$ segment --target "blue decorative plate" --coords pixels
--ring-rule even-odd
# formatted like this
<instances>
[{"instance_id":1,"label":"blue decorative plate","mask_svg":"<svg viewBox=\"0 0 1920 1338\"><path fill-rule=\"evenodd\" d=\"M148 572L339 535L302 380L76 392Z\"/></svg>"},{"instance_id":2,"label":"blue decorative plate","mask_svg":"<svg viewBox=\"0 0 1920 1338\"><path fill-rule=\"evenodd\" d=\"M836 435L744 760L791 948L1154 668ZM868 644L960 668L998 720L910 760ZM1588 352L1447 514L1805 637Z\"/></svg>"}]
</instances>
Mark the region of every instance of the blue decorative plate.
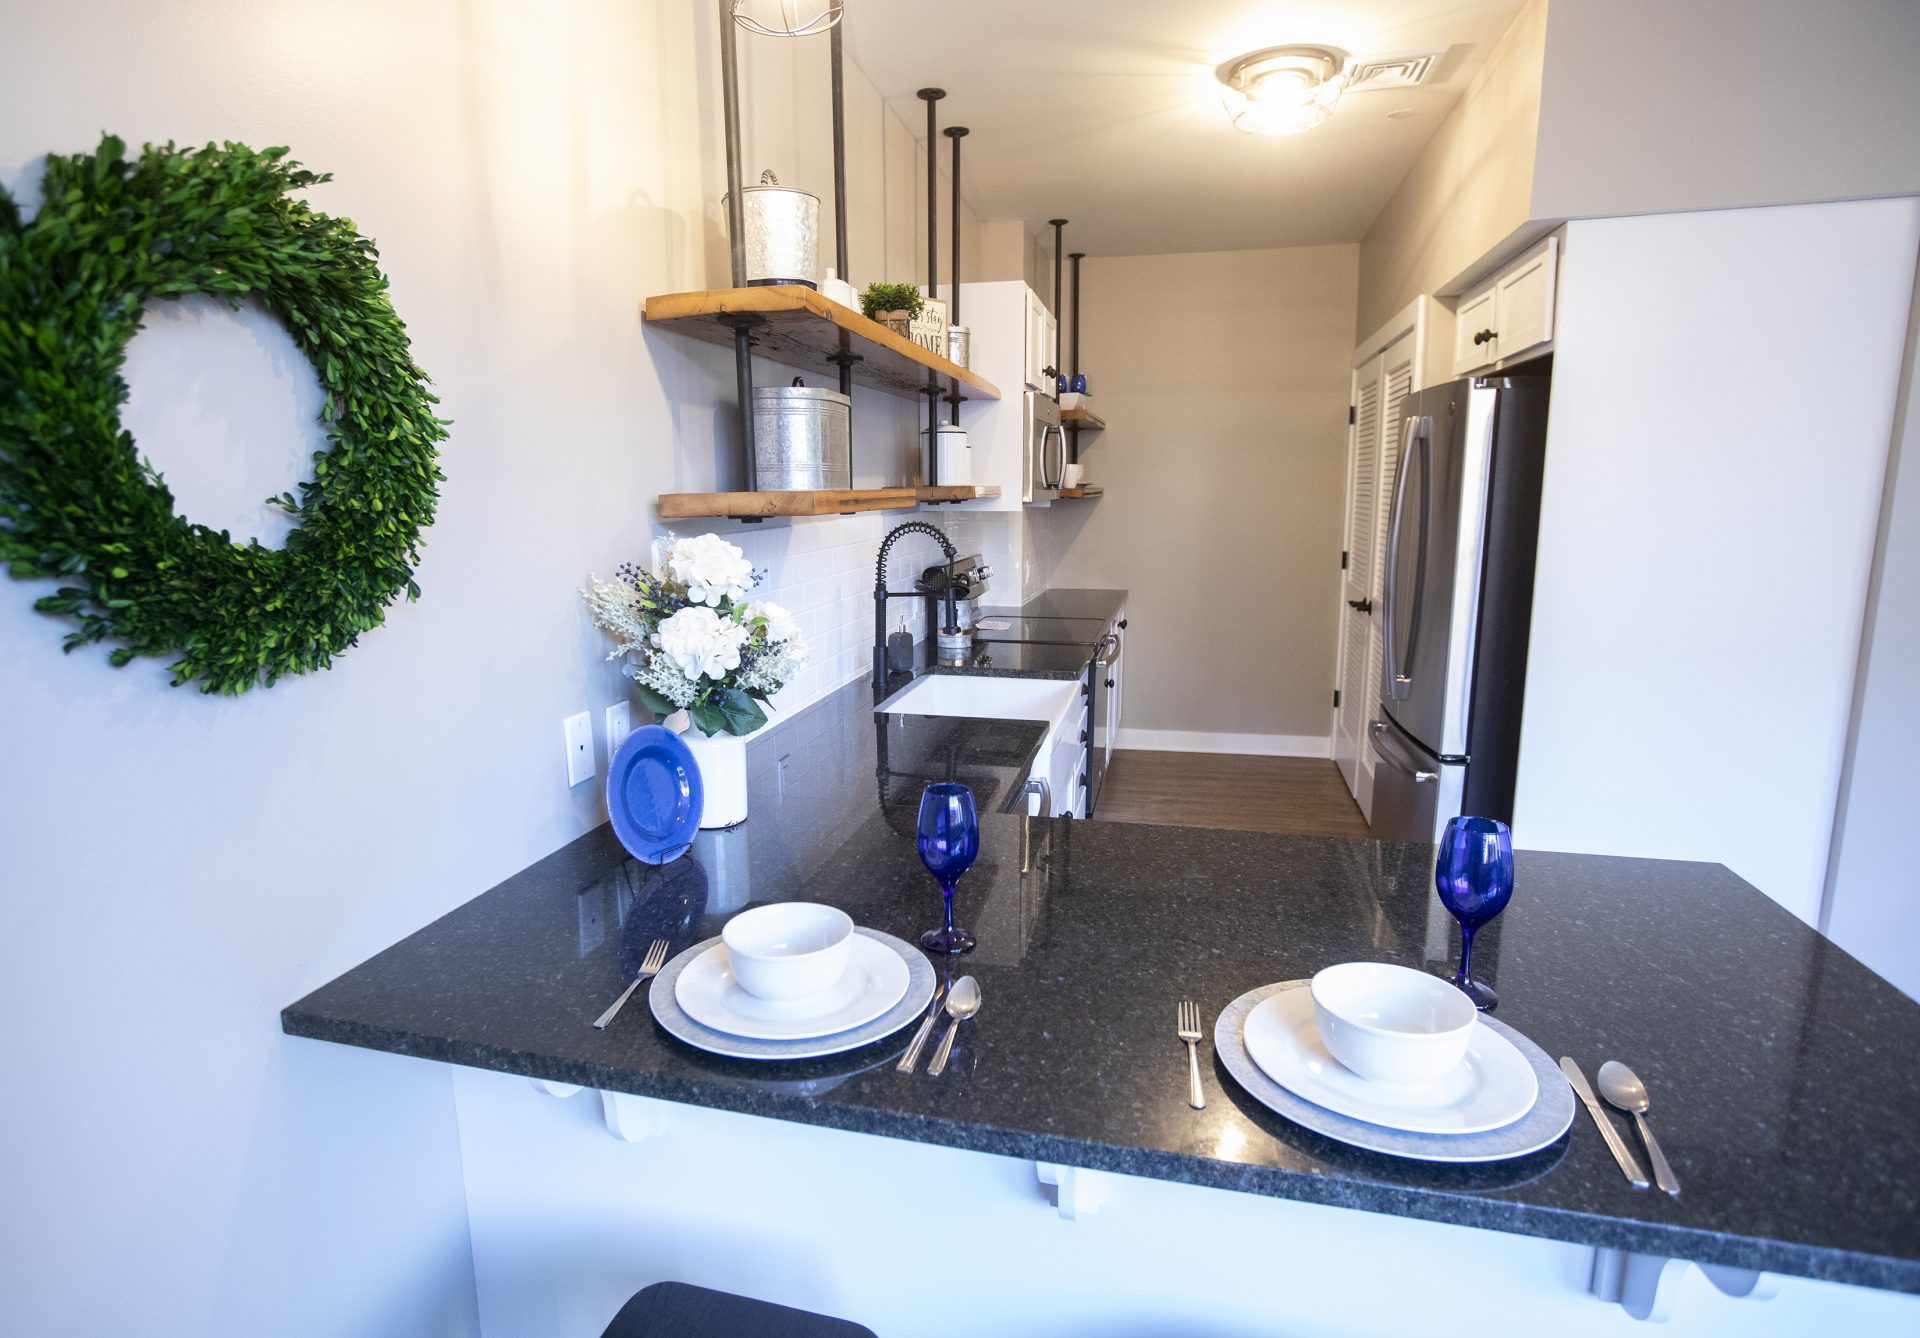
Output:
<instances>
[{"instance_id":1,"label":"blue decorative plate","mask_svg":"<svg viewBox=\"0 0 1920 1338\"><path fill-rule=\"evenodd\" d=\"M618 749L609 766L605 789L609 817L619 841L636 859L649 864L665 864L688 849L699 828L703 807L703 787L697 764L689 749L677 735L659 725L647 725L633 731Z\"/></svg>"}]
</instances>

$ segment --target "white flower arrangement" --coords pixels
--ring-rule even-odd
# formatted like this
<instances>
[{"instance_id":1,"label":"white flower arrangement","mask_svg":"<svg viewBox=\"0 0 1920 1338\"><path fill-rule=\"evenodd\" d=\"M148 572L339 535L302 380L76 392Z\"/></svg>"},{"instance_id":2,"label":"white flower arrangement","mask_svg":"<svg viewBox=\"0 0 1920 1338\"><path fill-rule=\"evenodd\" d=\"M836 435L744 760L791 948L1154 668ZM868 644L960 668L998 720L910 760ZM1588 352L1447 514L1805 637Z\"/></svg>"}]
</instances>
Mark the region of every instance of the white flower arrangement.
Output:
<instances>
[{"instance_id":1,"label":"white flower arrangement","mask_svg":"<svg viewBox=\"0 0 1920 1338\"><path fill-rule=\"evenodd\" d=\"M703 734L747 735L766 722L765 705L806 660L806 649L796 619L778 604L745 598L760 579L738 546L711 534L654 545L650 566L622 565L610 583L591 576L584 594L596 624L616 640L608 659L626 658L625 673L634 681L644 704L659 718L683 708Z\"/></svg>"}]
</instances>

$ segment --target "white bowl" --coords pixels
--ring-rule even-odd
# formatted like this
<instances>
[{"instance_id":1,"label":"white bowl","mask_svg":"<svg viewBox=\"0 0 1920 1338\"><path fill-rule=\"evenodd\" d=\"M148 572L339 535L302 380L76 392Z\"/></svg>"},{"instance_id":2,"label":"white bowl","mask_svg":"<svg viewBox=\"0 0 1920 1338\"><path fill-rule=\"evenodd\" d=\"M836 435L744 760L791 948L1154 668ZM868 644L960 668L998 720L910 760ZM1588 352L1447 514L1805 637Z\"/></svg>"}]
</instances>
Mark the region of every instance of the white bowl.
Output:
<instances>
[{"instance_id":1,"label":"white bowl","mask_svg":"<svg viewBox=\"0 0 1920 1338\"><path fill-rule=\"evenodd\" d=\"M1310 987L1319 1035L1326 1048L1343 1065L1365 1078L1398 1086L1436 1080L1463 1061L1478 1014L1473 1002L1451 983L1420 971L1385 963L1351 962L1326 968L1313 976Z\"/></svg>"},{"instance_id":2,"label":"white bowl","mask_svg":"<svg viewBox=\"0 0 1920 1338\"><path fill-rule=\"evenodd\" d=\"M754 908L733 917L722 929L730 970L742 988L758 998L777 1001L806 998L829 989L846 970L854 929L852 919L840 909L815 903L787 902Z\"/></svg>"}]
</instances>

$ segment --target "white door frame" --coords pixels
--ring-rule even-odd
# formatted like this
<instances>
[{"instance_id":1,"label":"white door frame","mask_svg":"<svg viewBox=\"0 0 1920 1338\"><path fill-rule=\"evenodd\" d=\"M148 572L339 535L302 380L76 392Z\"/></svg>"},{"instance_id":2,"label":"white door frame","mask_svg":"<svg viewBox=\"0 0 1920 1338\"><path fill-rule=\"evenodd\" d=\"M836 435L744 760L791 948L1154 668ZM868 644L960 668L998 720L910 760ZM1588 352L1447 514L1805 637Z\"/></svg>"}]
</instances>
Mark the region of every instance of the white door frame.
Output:
<instances>
[{"instance_id":1,"label":"white door frame","mask_svg":"<svg viewBox=\"0 0 1920 1338\"><path fill-rule=\"evenodd\" d=\"M1357 346L1352 359L1353 378L1350 382L1350 407L1357 404L1359 371L1408 335L1412 335L1412 390L1417 391L1425 386L1425 363L1432 299L1424 295L1414 299ZM1347 567L1341 566L1333 586L1341 633L1336 639L1335 690L1346 684ZM1355 488L1356 424L1350 425L1348 438L1343 541L1350 543ZM1357 806L1370 818L1371 796L1371 769L1358 760L1354 770L1359 782L1351 787ZM1337 759L1340 744L1342 711L1364 708L1364 703L1343 702L1330 710L1329 736ZM1361 747L1365 747L1364 721L1361 727Z\"/></svg>"},{"instance_id":2,"label":"white door frame","mask_svg":"<svg viewBox=\"0 0 1920 1338\"><path fill-rule=\"evenodd\" d=\"M1435 305L1432 297L1423 295L1413 300L1357 346L1350 366L1356 371L1407 334L1413 333L1413 391L1424 389L1428 384L1425 377L1427 344L1430 326L1430 311Z\"/></svg>"}]
</instances>

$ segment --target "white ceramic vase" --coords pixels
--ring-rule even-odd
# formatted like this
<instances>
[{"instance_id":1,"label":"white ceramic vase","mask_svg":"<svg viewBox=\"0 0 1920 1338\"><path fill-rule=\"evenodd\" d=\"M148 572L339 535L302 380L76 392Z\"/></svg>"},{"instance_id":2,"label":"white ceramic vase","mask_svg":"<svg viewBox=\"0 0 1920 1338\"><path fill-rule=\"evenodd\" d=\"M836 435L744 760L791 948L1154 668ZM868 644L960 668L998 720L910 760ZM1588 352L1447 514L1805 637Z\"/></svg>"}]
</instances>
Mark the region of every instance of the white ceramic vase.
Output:
<instances>
[{"instance_id":1,"label":"white ceramic vase","mask_svg":"<svg viewBox=\"0 0 1920 1338\"><path fill-rule=\"evenodd\" d=\"M693 755L700 772L704 797L700 827L704 829L729 828L745 820L748 815L746 738L725 733L709 736L690 723L680 735Z\"/></svg>"}]
</instances>

